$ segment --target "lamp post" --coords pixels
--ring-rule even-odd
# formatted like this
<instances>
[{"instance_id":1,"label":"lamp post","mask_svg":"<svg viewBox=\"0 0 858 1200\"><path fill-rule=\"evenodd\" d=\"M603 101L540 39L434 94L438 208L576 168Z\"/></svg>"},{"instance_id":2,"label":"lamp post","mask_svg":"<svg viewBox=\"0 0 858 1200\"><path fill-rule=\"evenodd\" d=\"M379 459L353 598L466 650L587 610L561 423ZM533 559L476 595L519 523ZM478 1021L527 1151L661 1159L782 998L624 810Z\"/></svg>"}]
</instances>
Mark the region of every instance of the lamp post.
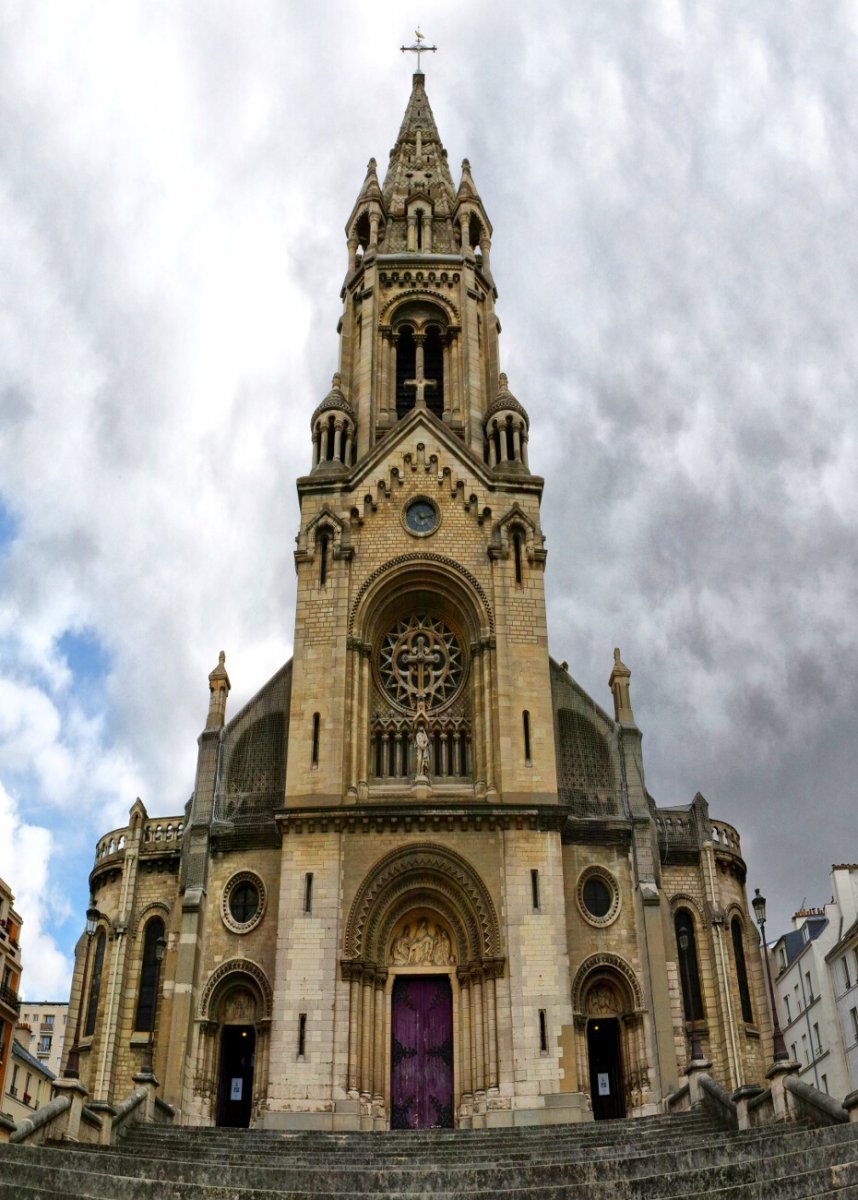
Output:
<instances>
[{"instance_id":1,"label":"lamp post","mask_svg":"<svg viewBox=\"0 0 858 1200\"><path fill-rule=\"evenodd\" d=\"M82 982L78 1005L74 1037L67 1059L63 1077L69 1079L79 1079L79 1046L82 1010L86 999L87 982L91 942L96 929L99 913L91 896L89 906L86 912L86 921L85 930L87 939Z\"/></svg>"},{"instance_id":2,"label":"lamp post","mask_svg":"<svg viewBox=\"0 0 858 1200\"><path fill-rule=\"evenodd\" d=\"M763 955L765 963L773 1025L773 1050L775 1063L788 1061L789 1057L782 1032L779 1023L778 1014L772 982L771 971L765 937L766 901L757 887L752 903L757 923L760 927L763 946Z\"/></svg>"},{"instance_id":3,"label":"lamp post","mask_svg":"<svg viewBox=\"0 0 858 1200\"><path fill-rule=\"evenodd\" d=\"M155 1035L154 1035L160 986L160 979L161 965L166 946L166 940L161 935L155 943L155 972L153 1005L151 1023L149 1034L141 1065L141 1073L154 1075L153 1059Z\"/></svg>"},{"instance_id":4,"label":"lamp post","mask_svg":"<svg viewBox=\"0 0 858 1200\"><path fill-rule=\"evenodd\" d=\"M704 1057L697 1030L694 1008L693 994L691 989L690 974L688 959L689 937L687 930L681 928L678 939L681 951L685 978L685 989L689 1004L691 1029L690 1034L690 1058L692 1062L702 1061Z\"/></svg>"}]
</instances>

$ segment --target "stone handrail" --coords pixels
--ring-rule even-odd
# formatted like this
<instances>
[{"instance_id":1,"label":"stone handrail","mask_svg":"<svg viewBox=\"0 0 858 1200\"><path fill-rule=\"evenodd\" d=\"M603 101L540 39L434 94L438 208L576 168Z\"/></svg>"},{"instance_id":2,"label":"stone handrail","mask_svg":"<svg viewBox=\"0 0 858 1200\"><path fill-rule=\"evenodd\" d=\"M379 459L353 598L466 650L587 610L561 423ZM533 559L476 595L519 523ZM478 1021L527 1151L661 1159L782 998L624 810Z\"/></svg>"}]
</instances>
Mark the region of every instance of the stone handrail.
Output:
<instances>
[{"instance_id":1,"label":"stone handrail","mask_svg":"<svg viewBox=\"0 0 858 1200\"><path fill-rule=\"evenodd\" d=\"M807 1083L793 1077L787 1077L783 1083L790 1096L790 1104L796 1111L798 1115L815 1125L822 1126L841 1124L849 1121L849 1113L839 1102Z\"/></svg>"},{"instance_id":2,"label":"stone handrail","mask_svg":"<svg viewBox=\"0 0 858 1200\"><path fill-rule=\"evenodd\" d=\"M156 1095L154 1102L154 1119L156 1123L165 1124L172 1122L175 1118L177 1109Z\"/></svg>"},{"instance_id":3,"label":"stone handrail","mask_svg":"<svg viewBox=\"0 0 858 1200\"><path fill-rule=\"evenodd\" d=\"M667 1111L671 1113L676 1112L688 1111L691 1107L690 1094L690 1085L686 1083L665 1098L665 1103Z\"/></svg>"},{"instance_id":4,"label":"stone handrail","mask_svg":"<svg viewBox=\"0 0 858 1200\"><path fill-rule=\"evenodd\" d=\"M71 1108L72 1100L66 1095L55 1097L47 1104L36 1110L32 1116L24 1119L16 1128L9 1138L10 1143L20 1144L24 1142L41 1129L50 1124L64 1113Z\"/></svg>"},{"instance_id":5,"label":"stone handrail","mask_svg":"<svg viewBox=\"0 0 858 1200\"><path fill-rule=\"evenodd\" d=\"M147 1099L147 1090L145 1086L140 1086L116 1107L111 1123L111 1141L121 1126Z\"/></svg>"},{"instance_id":6,"label":"stone handrail","mask_svg":"<svg viewBox=\"0 0 858 1200\"><path fill-rule=\"evenodd\" d=\"M724 1087L707 1074L701 1074L699 1081L702 1101L704 1108L724 1126L731 1129L738 1129L738 1114L736 1105Z\"/></svg>"}]
</instances>

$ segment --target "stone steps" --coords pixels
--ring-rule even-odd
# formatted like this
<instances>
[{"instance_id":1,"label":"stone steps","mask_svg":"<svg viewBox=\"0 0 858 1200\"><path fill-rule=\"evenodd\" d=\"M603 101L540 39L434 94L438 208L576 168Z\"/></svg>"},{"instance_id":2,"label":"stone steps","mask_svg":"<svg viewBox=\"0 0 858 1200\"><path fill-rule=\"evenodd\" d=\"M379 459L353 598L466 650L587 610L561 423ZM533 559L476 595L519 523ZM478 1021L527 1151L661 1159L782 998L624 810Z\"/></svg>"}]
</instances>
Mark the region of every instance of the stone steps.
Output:
<instances>
[{"instance_id":1,"label":"stone steps","mask_svg":"<svg viewBox=\"0 0 858 1200\"><path fill-rule=\"evenodd\" d=\"M794 1125L769 1127L740 1134L723 1132L698 1114L562 1127L475 1131L439 1131L366 1134L256 1131L137 1127L116 1147L0 1145L0 1200L191 1200L413 1200L422 1195L441 1200L735 1200L742 1196L757 1200L858 1200L858 1127L845 1125L813 1130Z\"/></svg>"}]
</instances>

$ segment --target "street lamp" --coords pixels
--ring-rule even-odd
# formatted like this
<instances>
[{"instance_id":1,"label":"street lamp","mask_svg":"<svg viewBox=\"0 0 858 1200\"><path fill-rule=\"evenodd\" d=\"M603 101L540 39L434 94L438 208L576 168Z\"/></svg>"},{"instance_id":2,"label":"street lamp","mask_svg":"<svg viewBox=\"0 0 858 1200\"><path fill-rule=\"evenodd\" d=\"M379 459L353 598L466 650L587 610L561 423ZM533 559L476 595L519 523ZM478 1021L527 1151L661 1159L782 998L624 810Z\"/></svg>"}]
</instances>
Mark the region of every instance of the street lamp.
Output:
<instances>
[{"instance_id":1,"label":"street lamp","mask_svg":"<svg viewBox=\"0 0 858 1200\"><path fill-rule=\"evenodd\" d=\"M766 900L757 887L752 903L754 909L756 921L760 928L763 945L763 956L765 961L773 1025L773 1050L775 1063L788 1061L789 1057L782 1032L779 1024L777 1008L772 984L771 971L765 936L766 906Z\"/></svg>"},{"instance_id":2,"label":"street lamp","mask_svg":"<svg viewBox=\"0 0 858 1200\"><path fill-rule=\"evenodd\" d=\"M63 1078L74 1079L79 1079L79 1043L82 1011L86 998L87 980L89 963L90 947L100 914L91 896L89 906L86 912L86 920L85 931L87 939L82 984L79 996L74 1038L68 1055L65 1069L63 1073Z\"/></svg>"},{"instance_id":3,"label":"street lamp","mask_svg":"<svg viewBox=\"0 0 858 1200\"><path fill-rule=\"evenodd\" d=\"M698 1034L694 1010L694 1000L691 988L689 964L688 960L689 938L687 929L681 928L678 939L681 951L685 978L685 989L689 1004L690 1016L690 1058L692 1062L702 1061L704 1057Z\"/></svg>"},{"instance_id":4,"label":"street lamp","mask_svg":"<svg viewBox=\"0 0 858 1200\"><path fill-rule=\"evenodd\" d=\"M154 1075L153 1057L154 1049L154 1034L160 986L160 978L161 966L166 946L166 942L163 935L156 940L155 947L155 973L152 1015L149 1035L141 1065L141 1073Z\"/></svg>"}]
</instances>

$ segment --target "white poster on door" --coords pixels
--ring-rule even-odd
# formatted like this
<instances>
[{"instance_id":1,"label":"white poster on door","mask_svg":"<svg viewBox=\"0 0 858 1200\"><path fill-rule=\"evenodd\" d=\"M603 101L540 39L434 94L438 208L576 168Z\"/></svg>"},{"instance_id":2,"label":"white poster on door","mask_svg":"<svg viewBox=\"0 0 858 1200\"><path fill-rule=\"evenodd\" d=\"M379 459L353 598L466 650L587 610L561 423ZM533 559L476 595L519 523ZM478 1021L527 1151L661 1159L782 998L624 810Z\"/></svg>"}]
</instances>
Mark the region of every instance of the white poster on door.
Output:
<instances>
[{"instance_id":1,"label":"white poster on door","mask_svg":"<svg viewBox=\"0 0 858 1200\"><path fill-rule=\"evenodd\" d=\"M242 1098L243 1082L242 1078L231 1078L230 1100L235 1101L240 1101Z\"/></svg>"},{"instance_id":2,"label":"white poster on door","mask_svg":"<svg viewBox=\"0 0 858 1200\"><path fill-rule=\"evenodd\" d=\"M598 1096L609 1096L610 1094L609 1073L598 1073L597 1078Z\"/></svg>"}]
</instances>

